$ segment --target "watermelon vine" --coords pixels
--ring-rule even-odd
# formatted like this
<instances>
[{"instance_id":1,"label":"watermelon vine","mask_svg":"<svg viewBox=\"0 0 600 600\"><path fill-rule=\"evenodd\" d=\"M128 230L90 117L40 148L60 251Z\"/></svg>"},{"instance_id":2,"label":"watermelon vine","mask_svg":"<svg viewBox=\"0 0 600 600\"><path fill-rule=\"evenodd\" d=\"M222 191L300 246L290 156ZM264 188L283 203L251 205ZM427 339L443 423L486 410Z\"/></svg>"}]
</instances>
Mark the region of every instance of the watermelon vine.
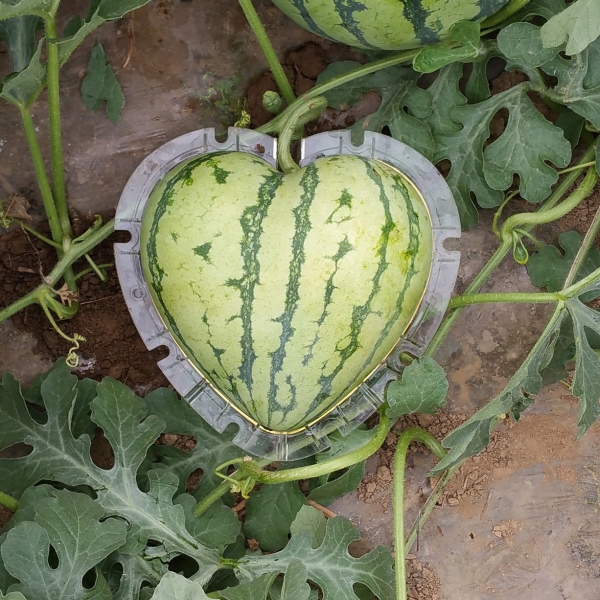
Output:
<instances>
[{"instance_id":1,"label":"watermelon vine","mask_svg":"<svg viewBox=\"0 0 600 600\"><path fill-rule=\"evenodd\" d=\"M465 459L485 449L495 426L507 417L518 419L549 380L560 380L574 361L572 392L579 400L578 435L583 435L600 415L600 313L588 304L600 296L600 259L593 246L600 230L600 208L584 237L566 234L558 241L566 253L537 241L533 229L563 217L593 193L600 169L600 11L595 0L464 0L451 10L446 2L426 9L420 0L395 3L395 19L367 19L380 0L357 2L274 0L292 19L321 36L349 42L370 52L368 62L330 64L312 89L297 99L251 0L239 0L282 94L268 93L264 103L276 116L258 131L279 136L279 165L285 174L299 171L292 148L306 125L329 107L343 110L374 90L382 97L378 110L351 127L357 142L367 130L384 131L418 149L436 163L449 161L447 180L457 200L464 228L476 224L480 208L497 208L494 225L499 247L462 293L452 299L444 320L421 360L407 359L402 375L388 386L377 426L331 437L333 447L297 464L275 465L240 453L229 432L215 433L186 403L169 390L159 389L142 399L116 380L79 380L70 372L82 335L72 336L73 352L25 391L9 373L0 381L0 451L23 442L33 448L30 456L0 459L0 504L15 513L0 534L0 598L15 600L61 599L173 600L179 598L289 600L406 599L405 558L448 481ZM86 18L75 18L61 35L56 27L60 0L0 0L0 37L6 41L14 71L0 85L0 97L19 110L50 231L50 238L30 227L8 201L0 205L0 225L15 223L55 249L57 263L34 290L0 311L0 323L30 305L39 304L59 335L65 336L55 319L69 319L79 310L77 284L82 274L93 269L103 280L110 265L97 265L89 254L114 231L114 222L98 222L76 238L69 218L62 141L59 73L73 51L96 28L146 4L150 0L93 0ZM392 426L404 414L436 412L445 401L448 385L444 372L433 358L464 308L476 303L550 303L555 307L546 328L502 392L439 443L423 430L410 428L399 436L394 473L395 564L388 549L378 548L357 559L348 554L348 544L359 536L352 523L338 516L326 521L324 505L356 487L364 474L364 462L380 448ZM410 442L424 443L439 461L429 474L441 477L408 535L404 536L403 507L404 462ZM518 264L526 264L533 282L548 291L535 293L479 293L491 274L510 253ZM30 109L47 88L51 175L47 171ZM492 59L523 75L519 84L493 95L485 72ZM112 469L100 469L90 458L91 440L101 427L117 458ZM190 454L155 443L159 435L172 433L192 435L198 443ZM540 208L502 218L503 211L516 195ZM92 89L90 106L97 108L107 99L113 116L120 96ZM504 129L493 139L489 126L499 113L509 114ZM99 49L94 62L111 83L115 76ZM199 468L204 472L201 484L191 493L185 492L189 476ZM243 523L230 508L237 493L248 510ZM557 118L550 122L531 99L534 95L553 110ZM244 538L252 534L264 552L246 552ZM196 254L206 262L210 247L198 246ZM422 74L437 73L432 83L423 83ZM86 259L90 268L78 268L79 259ZM46 37L35 38L41 25ZM164 272L154 272L160 285Z\"/></svg>"}]
</instances>

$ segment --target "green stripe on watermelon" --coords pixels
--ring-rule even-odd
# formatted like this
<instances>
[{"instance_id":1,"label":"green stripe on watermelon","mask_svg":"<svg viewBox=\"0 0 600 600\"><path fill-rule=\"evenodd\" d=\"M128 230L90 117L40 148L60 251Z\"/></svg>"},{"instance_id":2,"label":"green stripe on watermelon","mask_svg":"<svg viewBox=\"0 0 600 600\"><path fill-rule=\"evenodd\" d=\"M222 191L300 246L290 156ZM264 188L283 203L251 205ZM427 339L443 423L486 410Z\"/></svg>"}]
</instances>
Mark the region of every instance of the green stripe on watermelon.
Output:
<instances>
[{"instance_id":1,"label":"green stripe on watermelon","mask_svg":"<svg viewBox=\"0 0 600 600\"><path fill-rule=\"evenodd\" d=\"M404 6L404 17L413 25L416 37L424 46L439 41L438 33L428 25L427 20L429 13L423 6L422 0L414 0L411 2L406 2Z\"/></svg>"},{"instance_id":2,"label":"green stripe on watermelon","mask_svg":"<svg viewBox=\"0 0 600 600\"><path fill-rule=\"evenodd\" d=\"M310 209L320 182L317 167L312 164L305 168L300 184L302 191L301 202L293 211L295 222L295 232L292 241L292 259L289 266L289 278L287 283L284 312L273 321L281 324L282 331L279 340L279 346L271 356L271 367L268 398L268 420L270 421L275 410L280 410L284 416L297 407L292 396L292 401L286 407L279 403L277 399L278 386L275 381L276 376L280 373L286 353L286 345L295 333L291 325L300 299L299 290L301 273L305 260L305 244L308 233L311 228Z\"/></svg>"},{"instance_id":3,"label":"green stripe on watermelon","mask_svg":"<svg viewBox=\"0 0 600 600\"><path fill-rule=\"evenodd\" d=\"M261 246L261 237L264 220L267 214L275 193L282 181L281 174L275 172L265 177L258 191L257 202L244 210L240 223L244 236L241 245L241 252L243 259L243 274L241 278L229 280L227 285L238 290L242 300L240 315L243 333L241 338L242 360L239 371L240 377L247 387L253 404L252 394L253 378L252 372L256 354L253 347L252 324L252 318L255 288L260 279L260 263L258 257Z\"/></svg>"},{"instance_id":4,"label":"green stripe on watermelon","mask_svg":"<svg viewBox=\"0 0 600 600\"><path fill-rule=\"evenodd\" d=\"M334 0L335 7L341 19L343 27L352 35L362 47L373 49L378 49L366 39L363 31L355 17L355 13L359 13L368 10L365 4L356 0Z\"/></svg>"}]
</instances>

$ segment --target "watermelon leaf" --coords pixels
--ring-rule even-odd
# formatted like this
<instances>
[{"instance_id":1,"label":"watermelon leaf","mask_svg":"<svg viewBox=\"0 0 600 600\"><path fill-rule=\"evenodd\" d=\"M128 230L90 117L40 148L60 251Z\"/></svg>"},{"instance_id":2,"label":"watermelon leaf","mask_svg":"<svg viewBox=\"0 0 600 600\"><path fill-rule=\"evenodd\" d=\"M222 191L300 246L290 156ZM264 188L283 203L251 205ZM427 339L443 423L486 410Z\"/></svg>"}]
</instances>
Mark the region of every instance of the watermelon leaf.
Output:
<instances>
[{"instance_id":1,"label":"watermelon leaf","mask_svg":"<svg viewBox=\"0 0 600 600\"><path fill-rule=\"evenodd\" d=\"M540 27L526 22L512 24L501 30L498 36L498 41L499 49L506 58L517 61L531 68L538 67L553 59L559 52L559 48L546 48L542 43Z\"/></svg>"},{"instance_id":2,"label":"watermelon leaf","mask_svg":"<svg viewBox=\"0 0 600 600\"><path fill-rule=\"evenodd\" d=\"M243 582L238 586L219 591L219 595L226 600L267 600L271 588L279 572L275 572L265 574L249 582Z\"/></svg>"},{"instance_id":3,"label":"watermelon leaf","mask_svg":"<svg viewBox=\"0 0 600 600\"><path fill-rule=\"evenodd\" d=\"M322 512L311 506L305 505L299 511L290 528L291 534L294 535L303 531L310 533L312 540L312 548L318 548L325 540L327 519Z\"/></svg>"},{"instance_id":4,"label":"watermelon leaf","mask_svg":"<svg viewBox=\"0 0 600 600\"><path fill-rule=\"evenodd\" d=\"M299 560L291 560L285 575L280 595L281 600L309 600L312 591L309 584L307 583L308 573L306 566Z\"/></svg>"},{"instance_id":5,"label":"watermelon leaf","mask_svg":"<svg viewBox=\"0 0 600 600\"><path fill-rule=\"evenodd\" d=\"M26 598L19 592L11 592L7 594L9 595L4 595L0 589L0 600L26 600Z\"/></svg>"},{"instance_id":6,"label":"watermelon leaf","mask_svg":"<svg viewBox=\"0 0 600 600\"><path fill-rule=\"evenodd\" d=\"M169 572L164 575L152 596L152 600L209 600L201 585L182 576L173 572Z\"/></svg>"},{"instance_id":7,"label":"watermelon leaf","mask_svg":"<svg viewBox=\"0 0 600 600\"><path fill-rule=\"evenodd\" d=\"M543 246L532 255L527 264L528 273L534 285L540 288L546 288L550 292L556 292L561 290L576 256L582 244L584 236L574 231L560 234L558 242L564 253L554 246L550 245ZM582 264L575 282L587 276L600 267L600 251L593 246L590 250ZM583 302L589 302L600 296L600 290L594 289L580 297Z\"/></svg>"},{"instance_id":8,"label":"watermelon leaf","mask_svg":"<svg viewBox=\"0 0 600 600\"><path fill-rule=\"evenodd\" d=\"M0 2L0 21L11 18L24 16L25 15L34 15L37 13L47 11L50 7L53 0L10 0L10 2Z\"/></svg>"},{"instance_id":9,"label":"watermelon leaf","mask_svg":"<svg viewBox=\"0 0 600 600\"><path fill-rule=\"evenodd\" d=\"M579 429L577 437L581 437L591 426L600 415L600 355L591 347L586 330L589 330L600 336L600 312L592 309L583 304L579 299L574 298L567 301L566 305L573 322L575 345L575 371L572 388L573 394L580 400L580 412L577 424ZM596 293L600 293L600 284L595 286Z\"/></svg>"},{"instance_id":10,"label":"watermelon leaf","mask_svg":"<svg viewBox=\"0 0 600 600\"><path fill-rule=\"evenodd\" d=\"M566 316L566 311L562 308L557 308L548 325L523 363L507 384L502 392L459 427L442 440L443 446L449 449L447 455L430 471L430 475L437 475L457 465L465 459L482 451L490 442L491 431L501 421L508 416L517 420L524 409L533 402L533 395L539 393L543 385L541 373L548 365L553 356L562 323Z\"/></svg>"},{"instance_id":11,"label":"watermelon leaf","mask_svg":"<svg viewBox=\"0 0 600 600\"><path fill-rule=\"evenodd\" d=\"M358 532L351 522L341 516L327 520L324 541L318 546L313 548L313 535L308 531L303 530L294 534L285 549L273 554L246 556L239 560L236 571L252 579L275 572L284 574L295 561L301 561L307 569L307 579L319 587L323 593L323 600L356 600L357 596L354 591L354 586L359 583L367 587L380 600L394 600L395 594L393 559L388 550L381 546L359 558L352 557L348 552L348 545L359 538Z\"/></svg>"},{"instance_id":12,"label":"watermelon leaf","mask_svg":"<svg viewBox=\"0 0 600 600\"><path fill-rule=\"evenodd\" d=\"M576 55L570 59L565 59L559 55L553 60L542 65L542 69L548 74L557 78L559 83L546 94L553 100L566 106L592 123L596 129L600 129L600 39L597 39L580 54Z\"/></svg>"},{"instance_id":13,"label":"watermelon leaf","mask_svg":"<svg viewBox=\"0 0 600 600\"><path fill-rule=\"evenodd\" d=\"M330 505L335 499L352 491L357 489L365 474L365 460L350 467L342 474L336 477L332 474L326 477L326 481L311 489L308 499L325 506Z\"/></svg>"},{"instance_id":14,"label":"watermelon leaf","mask_svg":"<svg viewBox=\"0 0 600 600\"><path fill-rule=\"evenodd\" d=\"M158 585L161 579L167 572L168 566L159 559L151 559L137 555L128 555L115 551L100 565L113 595L113 600L139 600L142 585L147 584L154 586Z\"/></svg>"},{"instance_id":15,"label":"watermelon leaf","mask_svg":"<svg viewBox=\"0 0 600 600\"><path fill-rule=\"evenodd\" d=\"M23 108L30 106L42 90L46 75L45 65L42 64L40 58L44 41L43 39L38 42L37 49L31 59L25 68L16 74L5 77L3 82L0 83L0 97L18 107Z\"/></svg>"},{"instance_id":16,"label":"watermelon leaf","mask_svg":"<svg viewBox=\"0 0 600 600\"><path fill-rule=\"evenodd\" d=\"M258 541L262 550L273 552L280 550L286 546L291 525L299 511L306 502L305 498L296 482L291 482L282 484L264 485L261 490L252 494L247 502L244 529L247 538L252 538Z\"/></svg>"},{"instance_id":17,"label":"watermelon leaf","mask_svg":"<svg viewBox=\"0 0 600 600\"><path fill-rule=\"evenodd\" d=\"M60 491L54 490L50 497L38 501L35 507L35 520L22 522L9 531L1 548L2 558L5 566L12 576L21 582L10 587L14 591L20 591L29 598L58 597L74 598L72 599L111 598L106 581L100 573L96 572L96 581L92 589L88 589L83 586L84 575L125 542L127 525L124 520L112 518L104 519L105 511L88 496L64 490ZM48 559L51 544L58 556L58 565L50 565Z\"/></svg>"},{"instance_id":18,"label":"watermelon leaf","mask_svg":"<svg viewBox=\"0 0 600 600\"><path fill-rule=\"evenodd\" d=\"M520 195L531 202L539 202L547 197L558 177L557 173L546 161L551 161L559 167L567 166L571 156L571 148L562 131L544 118L535 108L527 96L528 84L523 83L491 97L483 102L468 106L460 99L452 81L447 81L446 88L452 93L439 99L453 104L450 114L453 121L462 125L462 130L454 132L435 131L436 150L433 161L450 160L451 166L447 179L457 202L463 227L468 228L477 222L478 214L471 196L476 198L480 206L490 208L499 205L505 195L500 191L510 188L515 173L520 176ZM509 119L505 130L500 137L484 149L489 136L491 119L503 108L509 110ZM457 69L452 75L456 79L460 77Z\"/></svg>"},{"instance_id":19,"label":"watermelon leaf","mask_svg":"<svg viewBox=\"0 0 600 600\"><path fill-rule=\"evenodd\" d=\"M188 494L183 494L175 498L174 503L182 507L185 514L185 520L188 531L200 542L209 547L218 549L221 554L225 547L236 542L241 529L241 524L236 514L228 507L218 501L214 503L199 517L195 516L194 511L197 503L194 497Z\"/></svg>"},{"instance_id":20,"label":"watermelon leaf","mask_svg":"<svg viewBox=\"0 0 600 600\"><path fill-rule=\"evenodd\" d=\"M197 469L202 469L203 473L199 484L193 494L197 500L203 497L218 485L222 480L214 474L215 467L230 460L241 456L241 450L232 443L233 434L226 433L220 434L207 424L189 404L167 388L160 388L147 395L144 399L149 413L158 417L165 423L163 432L167 434L189 435L195 439L195 446L189 451L166 445L152 445L148 458L142 468L143 472L153 469L165 469L178 477L179 481L178 493L185 493L187 478Z\"/></svg>"},{"instance_id":21,"label":"watermelon leaf","mask_svg":"<svg viewBox=\"0 0 600 600\"><path fill-rule=\"evenodd\" d=\"M27 15L5 20L0 20L0 38L5 41L12 64L12 72L17 73L23 70L29 65L37 47L36 33L41 21L38 16Z\"/></svg>"},{"instance_id":22,"label":"watermelon leaf","mask_svg":"<svg viewBox=\"0 0 600 600\"><path fill-rule=\"evenodd\" d=\"M600 13L597 0L576 0L560 13L554 16L542 26L541 39L545 48L556 48L561 46L566 42L565 54L574 55L582 52L600 36Z\"/></svg>"},{"instance_id":23,"label":"watermelon leaf","mask_svg":"<svg viewBox=\"0 0 600 600\"><path fill-rule=\"evenodd\" d=\"M416 413L423 414L434 414L445 402L449 385L444 370L436 361L429 357L425 357L414 361L404 369L401 380L390 383L386 391L386 399L389 407L386 412L391 419L396 419L403 415Z\"/></svg>"},{"instance_id":24,"label":"watermelon leaf","mask_svg":"<svg viewBox=\"0 0 600 600\"><path fill-rule=\"evenodd\" d=\"M376 112L360 120L351 128L356 142L361 142L364 131L380 132L385 128L389 128L390 134L395 138L406 143L428 157L433 155L433 141L430 129L425 122L431 111L431 97L427 92L416 85L420 75L412 70L402 67L392 67L366 76L335 88L325 94L331 107L341 110L347 108L359 100L369 91L375 91L381 95L381 104ZM356 68L360 64L350 61L330 64L318 77L317 84L322 83L349 70Z\"/></svg>"},{"instance_id":25,"label":"watermelon leaf","mask_svg":"<svg viewBox=\"0 0 600 600\"><path fill-rule=\"evenodd\" d=\"M450 30L450 37L461 44L458 48L451 44L444 45L424 46L420 51L413 61L413 66L414 70L422 73L432 73L447 65L457 62L471 62L479 56L482 50L483 45L480 38L481 28L479 22L467 21L459 21L454 24Z\"/></svg>"},{"instance_id":26,"label":"watermelon leaf","mask_svg":"<svg viewBox=\"0 0 600 600\"><path fill-rule=\"evenodd\" d=\"M520 196L534 203L547 199L552 190L552 186L558 179L558 173L547 162L551 162L558 167L565 167L569 164L572 152L570 143L566 139L561 129L552 124L537 110L528 96L525 86L510 89L506 97L500 99L500 105L508 110L510 114L505 130L500 137L487 147L484 152L484 172L487 183L495 190L507 190L512 184L515 173L520 177Z\"/></svg>"},{"instance_id":27,"label":"watermelon leaf","mask_svg":"<svg viewBox=\"0 0 600 600\"><path fill-rule=\"evenodd\" d=\"M173 504L172 499L178 484L176 476L163 470L149 472L149 492L143 492L138 486L136 479L138 469L149 447L163 430L164 422L154 415L148 416L144 403L125 386L108 378L98 385L97 396L92 403L92 419L104 432L115 453L115 465L109 471L96 466L90 456L90 438L85 434L75 440L71 432L71 412L77 398L77 378L64 366L53 370L42 384L41 391L47 413L47 423L39 424L32 419L24 402L18 383L9 375L5 376L0 387L0 419L6 426L0 430L0 449L25 440L34 450L24 458L0 459L0 486L14 495L19 495L28 487L42 480L55 481L72 486L86 485L96 491L98 503L108 515L119 516L128 522L127 542L123 552L136 553L145 548L149 537L161 543L166 554L185 554L199 562L198 579L209 578L219 567L219 552L199 542L186 528L183 507Z\"/></svg>"},{"instance_id":28,"label":"watermelon leaf","mask_svg":"<svg viewBox=\"0 0 600 600\"><path fill-rule=\"evenodd\" d=\"M81 87L81 93L84 104L93 111L98 111L106 100L106 114L114 125L118 122L125 102L124 96L120 85L111 66L108 61L101 43L97 42L92 51L85 78Z\"/></svg>"}]
</instances>

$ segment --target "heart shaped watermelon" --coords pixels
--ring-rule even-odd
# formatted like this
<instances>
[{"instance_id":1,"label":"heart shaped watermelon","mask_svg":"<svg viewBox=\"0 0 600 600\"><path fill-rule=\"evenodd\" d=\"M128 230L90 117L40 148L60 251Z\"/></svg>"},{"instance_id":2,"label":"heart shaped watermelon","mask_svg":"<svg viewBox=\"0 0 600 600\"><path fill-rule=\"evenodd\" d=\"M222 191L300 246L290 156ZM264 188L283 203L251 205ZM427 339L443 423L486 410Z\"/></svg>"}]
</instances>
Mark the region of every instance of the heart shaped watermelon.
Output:
<instances>
[{"instance_id":1,"label":"heart shaped watermelon","mask_svg":"<svg viewBox=\"0 0 600 600\"><path fill-rule=\"evenodd\" d=\"M176 342L212 387L251 422L271 432L295 432L320 419L347 398L393 350L417 311L429 279L433 248L431 221L426 206L412 184L397 171L382 162L349 155L320 158L303 169L284 175L251 153L211 153L187 161L169 173L153 191L144 211L141 233L141 260L156 308Z\"/></svg>"}]
</instances>

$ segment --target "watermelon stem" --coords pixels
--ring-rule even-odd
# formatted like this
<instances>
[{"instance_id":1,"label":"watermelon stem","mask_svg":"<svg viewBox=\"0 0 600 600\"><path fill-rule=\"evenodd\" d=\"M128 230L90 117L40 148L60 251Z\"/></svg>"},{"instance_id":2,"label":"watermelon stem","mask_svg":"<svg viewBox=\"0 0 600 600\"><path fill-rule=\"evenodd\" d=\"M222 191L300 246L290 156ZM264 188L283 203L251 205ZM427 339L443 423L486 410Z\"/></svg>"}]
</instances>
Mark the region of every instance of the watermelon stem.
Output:
<instances>
[{"instance_id":1,"label":"watermelon stem","mask_svg":"<svg viewBox=\"0 0 600 600\"><path fill-rule=\"evenodd\" d=\"M38 140L35 131L35 126L30 111L28 107L20 107L20 113L34 167L35 172L44 207L50 228L52 238L59 246L58 250L59 258L62 254L62 248L63 234L53 194L45 167L44 162Z\"/></svg>"},{"instance_id":2,"label":"watermelon stem","mask_svg":"<svg viewBox=\"0 0 600 600\"><path fill-rule=\"evenodd\" d=\"M280 168L285 174L293 172L300 169L299 165L293 159L291 153L291 145L294 134L297 128L319 116L327 106L327 100L323 95L312 100L301 103L291 112L281 132L278 143L278 160Z\"/></svg>"},{"instance_id":3,"label":"watermelon stem","mask_svg":"<svg viewBox=\"0 0 600 600\"><path fill-rule=\"evenodd\" d=\"M52 8L45 18L45 28L47 40L48 99L51 148L51 161L54 186L54 197L64 241L70 242L71 236L71 225L67 207L62 138L60 103L59 63L58 46L59 42L55 18L59 2L54 2ZM71 276L67 275L67 280L72 280L72 271Z\"/></svg>"},{"instance_id":4,"label":"watermelon stem","mask_svg":"<svg viewBox=\"0 0 600 600\"><path fill-rule=\"evenodd\" d=\"M585 199L590 196L598 179L598 176L595 167L589 167L585 178L575 191L565 200L558 205L544 211L540 211L533 213L521 213L513 215L506 220L501 229L501 238L505 240L512 236L512 231L522 225L530 225L535 226L550 223L563 217L568 213L575 208Z\"/></svg>"},{"instance_id":5,"label":"watermelon stem","mask_svg":"<svg viewBox=\"0 0 600 600\"><path fill-rule=\"evenodd\" d=\"M449 304L449 310L456 308L463 307L474 304L499 303L551 303L560 301L566 299L563 293L516 292L512 293L493 293L471 294L465 294L452 298Z\"/></svg>"},{"instance_id":6,"label":"watermelon stem","mask_svg":"<svg viewBox=\"0 0 600 600\"><path fill-rule=\"evenodd\" d=\"M0 323L29 305L47 303L56 292L52 289L60 280L68 269L80 258L88 253L110 235L114 230L114 219L91 233L87 232L73 242L53 269L43 280L38 287L8 306L0 310ZM73 316L73 310L62 306L59 317L63 318Z\"/></svg>"},{"instance_id":7,"label":"watermelon stem","mask_svg":"<svg viewBox=\"0 0 600 600\"><path fill-rule=\"evenodd\" d=\"M277 57L275 50L261 21L252 3L252 0L239 0L240 5L253 32L266 58L277 85L279 88L288 106L295 102L296 97L289 81Z\"/></svg>"},{"instance_id":8,"label":"watermelon stem","mask_svg":"<svg viewBox=\"0 0 600 600\"><path fill-rule=\"evenodd\" d=\"M0 504L6 508L14 512L18 509L18 501L5 493L0 491Z\"/></svg>"},{"instance_id":9,"label":"watermelon stem","mask_svg":"<svg viewBox=\"0 0 600 600\"><path fill-rule=\"evenodd\" d=\"M408 449L412 442L418 442L426 445L430 450L440 461L446 455L446 451L433 435L418 427L412 427L403 431L399 438L395 454L393 475L394 479L393 486L394 541L395 553L395 567L397 600L407 600L406 571L406 553L410 548L405 545L404 536L404 494L405 466Z\"/></svg>"},{"instance_id":10,"label":"watermelon stem","mask_svg":"<svg viewBox=\"0 0 600 600\"><path fill-rule=\"evenodd\" d=\"M264 471L257 462L252 460L244 462L240 468L241 478L252 476L258 483L269 484L276 484L314 478L329 474L350 467L367 459L379 449L385 440L391 425L389 418L381 408L380 421L372 439L358 449L338 457L312 465L279 471Z\"/></svg>"},{"instance_id":11,"label":"watermelon stem","mask_svg":"<svg viewBox=\"0 0 600 600\"><path fill-rule=\"evenodd\" d=\"M416 49L401 52L390 57L371 62L342 74L314 87L299 98L282 113L261 127L257 128L258 132L269 134L280 133L285 126L293 111L306 101L314 99L337 87L369 74L400 64L410 63L420 51L420 49Z\"/></svg>"},{"instance_id":12,"label":"watermelon stem","mask_svg":"<svg viewBox=\"0 0 600 600\"><path fill-rule=\"evenodd\" d=\"M465 294L476 294L513 247L512 236L501 238L501 244L471 283L465 290ZM530 213L531 217L542 216L553 208L568 192L580 175L580 171L572 171L561 181L550 197L546 200L537 213ZM433 357L456 322L465 306L452 309L446 316L425 352L425 356ZM577 164L584 164L594 158L596 150L591 145L586 152L582 155ZM513 225L529 232L539 223L534 219L525 224L521 223L517 224L513 221Z\"/></svg>"}]
</instances>

